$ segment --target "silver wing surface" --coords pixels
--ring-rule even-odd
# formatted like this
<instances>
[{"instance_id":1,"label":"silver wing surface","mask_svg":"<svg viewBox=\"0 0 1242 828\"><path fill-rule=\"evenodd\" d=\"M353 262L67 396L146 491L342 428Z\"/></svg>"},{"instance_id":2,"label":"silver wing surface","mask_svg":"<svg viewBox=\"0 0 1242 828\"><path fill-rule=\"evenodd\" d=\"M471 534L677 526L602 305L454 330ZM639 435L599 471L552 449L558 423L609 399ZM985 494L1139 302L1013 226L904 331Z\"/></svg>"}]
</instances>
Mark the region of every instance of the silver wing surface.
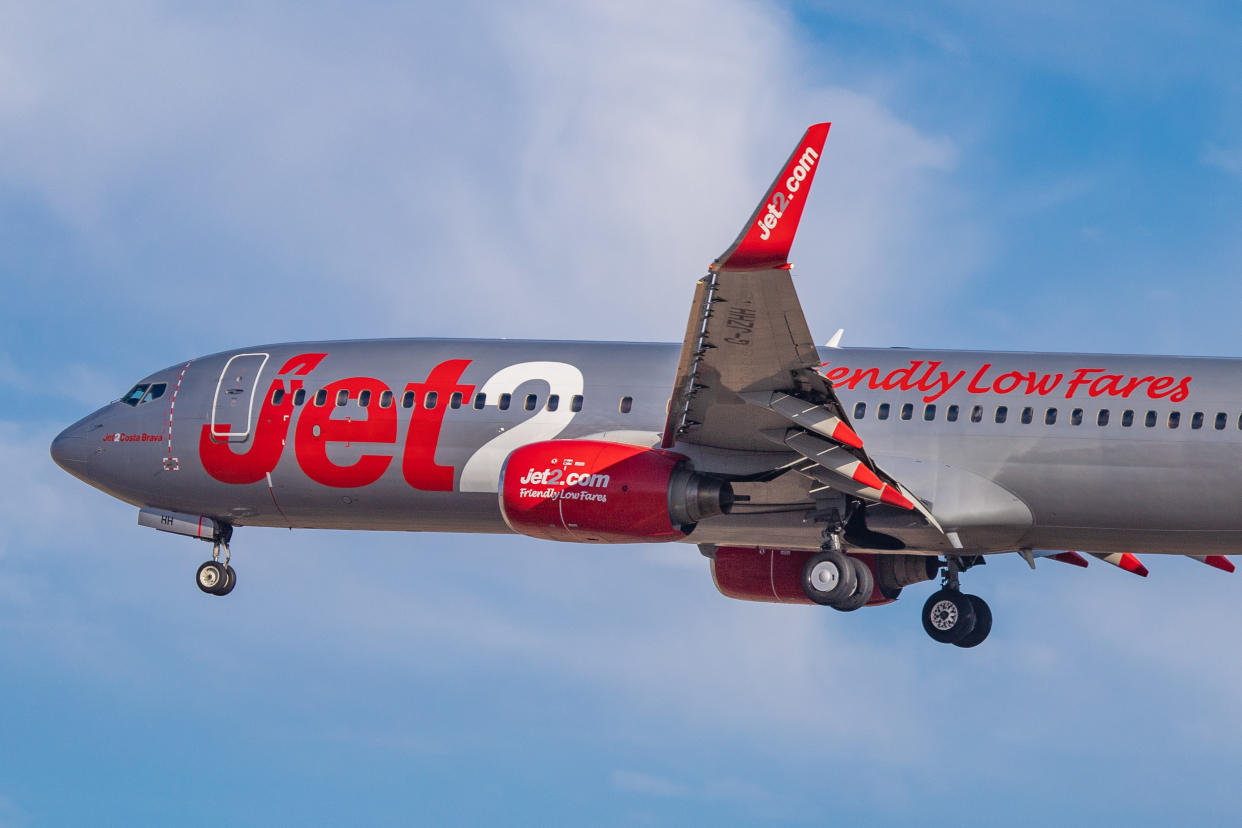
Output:
<instances>
[{"instance_id":1,"label":"silver wing surface","mask_svg":"<svg viewBox=\"0 0 1242 828\"><path fill-rule=\"evenodd\" d=\"M688 322L663 440L665 449L687 444L745 452L772 452L776 446L788 450L789 463L784 467L807 477L813 494L820 486L866 500L919 511L939 529L926 506L870 459L831 383L818 372L821 362L792 281L788 258L806 198L819 163L830 124L824 123L809 127L734 243L710 265L707 275L698 282Z\"/></svg>"}]
</instances>

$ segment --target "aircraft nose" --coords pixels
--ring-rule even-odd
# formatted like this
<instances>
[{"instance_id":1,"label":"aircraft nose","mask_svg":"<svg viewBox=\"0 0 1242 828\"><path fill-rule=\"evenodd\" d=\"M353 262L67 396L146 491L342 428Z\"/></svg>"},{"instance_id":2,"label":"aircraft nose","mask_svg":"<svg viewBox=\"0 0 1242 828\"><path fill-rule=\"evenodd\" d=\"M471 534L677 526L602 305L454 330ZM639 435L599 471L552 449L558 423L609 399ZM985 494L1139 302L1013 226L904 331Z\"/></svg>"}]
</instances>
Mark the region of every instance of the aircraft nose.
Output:
<instances>
[{"instance_id":1,"label":"aircraft nose","mask_svg":"<svg viewBox=\"0 0 1242 828\"><path fill-rule=\"evenodd\" d=\"M85 436L81 435L77 426L71 426L60 433L52 442L50 449L51 457L61 468L75 476L80 476L86 469L90 454Z\"/></svg>"}]
</instances>

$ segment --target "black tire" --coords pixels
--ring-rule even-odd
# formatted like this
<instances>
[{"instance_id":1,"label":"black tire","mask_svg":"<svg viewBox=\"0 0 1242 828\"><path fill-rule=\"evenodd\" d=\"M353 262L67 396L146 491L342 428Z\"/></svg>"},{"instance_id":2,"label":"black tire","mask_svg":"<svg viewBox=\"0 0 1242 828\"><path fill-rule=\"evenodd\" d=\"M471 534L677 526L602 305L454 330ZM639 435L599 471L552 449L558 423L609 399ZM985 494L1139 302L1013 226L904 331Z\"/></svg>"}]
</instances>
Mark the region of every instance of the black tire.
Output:
<instances>
[{"instance_id":1,"label":"black tire","mask_svg":"<svg viewBox=\"0 0 1242 828\"><path fill-rule=\"evenodd\" d=\"M971 648L979 645L988 637L992 624L992 614L988 605L984 600L974 595L965 595L972 605L975 615L975 625L971 632L954 644L962 648Z\"/></svg>"},{"instance_id":2,"label":"black tire","mask_svg":"<svg viewBox=\"0 0 1242 828\"><path fill-rule=\"evenodd\" d=\"M850 595L833 606L837 609L844 612L854 611L866 605L870 600L875 584L874 576L870 568L863 560L853 557L848 557L849 561L854 570L856 582L855 591Z\"/></svg>"},{"instance_id":3,"label":"black tire","mask_svg":"<svg viewBox=\"0 0 1242 828\"><path fill-rule=\"evenodd\" d=\"M236 574L234 568L230 566L225 567L227 579L222 586L218 587L214 594L221 596L228 595L232 591L236 584Z\"/></svg>"},{"instance_id":4,"label":"black tire","mask_svg":"<svg viewBox=\"0 0 1242 828\"><path fill-rule=\"evenodd\" d=\"M931 596L924 605L922 614L923 626L929 636L940 643L953 644L964 639L973 630L975 623L974 607L968 596L954 590L942 589Z\"/></svg>"},{"instance_id":5,"label":"black tire","mask_svg":"<svg viewBox=\"0 0 1242 828\"><path fill-rule=\"evenodd\" d=\"M201 591L208 594L217 594L220 585L227 581L227 573L222 565L213 560L202 563L196 573L196 584Z\"/></svg>"},{"instance_id":6,"label":"black tire","mask_svg":"<svg viewBox=\"0 0 1242 828\"><path fill-rule=\"evenodd\" d=\"M811 556L804 567L803 578L804 592L810 600L818 604L834 607L853 594L856 584L856 573L848 557L839 551L825 550Z\"/></svg>"}]
</instances>

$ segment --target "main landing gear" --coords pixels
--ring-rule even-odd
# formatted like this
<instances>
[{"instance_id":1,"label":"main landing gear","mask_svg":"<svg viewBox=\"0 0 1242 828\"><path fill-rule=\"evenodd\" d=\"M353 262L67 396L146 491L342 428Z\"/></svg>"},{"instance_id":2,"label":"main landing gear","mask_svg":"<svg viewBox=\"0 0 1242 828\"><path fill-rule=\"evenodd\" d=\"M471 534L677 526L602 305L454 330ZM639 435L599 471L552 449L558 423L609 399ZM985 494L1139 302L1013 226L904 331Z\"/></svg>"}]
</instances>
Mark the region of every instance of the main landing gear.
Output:
<instances>
[{"instance_id":1,"label":"main landing gear","mask_svg":"<svg viewBox=\"0 0 1242 828\"><path fill-rule=\"evenodd\" d=\"M986 602L977 596L961 593L959 576L962 571L984 562L983 557L947 556L943 564L942 587L927 600L922 611L923 628L934 641L966 648L976 647L988 637L992 625L992 614ZM840 524L829 527L825 532L822 550L809 557L803 570L802 585L804 593L811 601L842 611L853 611L868 604L876 590L876 575L864 560L844 554ZM899 581L898 585L929 579L935 571L934 558L921 559L928 564L922 575ZM879 592L883 598L892 599L901 591L882 579Z\"/></svg>"},{"instance_id":2,"label":"main landing gear","mask_svg":"<svg viewBox=\"0 0 1242 828\"><path fill-rule=\"evenodd\" d=\"M228 595L236 585L236 572L229 564L230 557L229 540L230 531L225 535L215 540L213 547L212 559L200 565L196 573L196 583L199 589L205 593L220 596ZM224 561L220 561L221 547L224 552Z\"/></svg>"},{"instance_id":3,"label":"main landing gear","mask_svg":"<svg viewBox=\"0 0 1242 828\"><path fill-rule=\"evenodd\" d=\"M868 603L875 587L874 576L869 566L862 560L843 554L839 533L829 533L822 550L808 559L803 571L803 586L805 594L816 603L846 612L857 610Z\"/></svg>"},{"instance_id":4,"label":"main landing gear","mask_svg":"<svg viewBox=\"0 0 1242 828\"><path fill-rule=\"evenodd\" d=\"M930 637L939 642L966 648L976 647L988 637L992 623L992 614L986 602L977 596L960 592L959 573L974 563L973 559L966 560L956 557L949 557L946 562L941 589L932 595L925 604L922 611L923 626Z\"/></svg>"}]
</instances>

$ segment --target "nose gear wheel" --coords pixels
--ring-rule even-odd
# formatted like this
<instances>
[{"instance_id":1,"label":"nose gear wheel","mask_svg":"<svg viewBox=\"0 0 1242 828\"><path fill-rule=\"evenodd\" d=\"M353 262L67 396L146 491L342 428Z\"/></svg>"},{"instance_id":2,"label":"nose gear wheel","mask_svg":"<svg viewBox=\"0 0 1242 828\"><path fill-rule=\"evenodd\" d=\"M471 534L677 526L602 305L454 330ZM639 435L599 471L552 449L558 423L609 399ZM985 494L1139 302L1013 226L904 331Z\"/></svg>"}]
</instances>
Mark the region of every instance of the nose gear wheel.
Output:
<instances>
[{"instance_id":1,"label":"nose gear wheel","mask_svg":"<svg viewBox=\"0 0 1242 828\"><path fill-rule=\"evenodd\" d=\"M236 573L229 563L231 553L227 541L220 540L214 544L212 559L200 565L196 573L196 584L201 591L208 594L219 596L225 596L232 592L236 584ZM220 562L220 553L222 547L224 551L224 561Z\"/></svg>"}]
</instances>

